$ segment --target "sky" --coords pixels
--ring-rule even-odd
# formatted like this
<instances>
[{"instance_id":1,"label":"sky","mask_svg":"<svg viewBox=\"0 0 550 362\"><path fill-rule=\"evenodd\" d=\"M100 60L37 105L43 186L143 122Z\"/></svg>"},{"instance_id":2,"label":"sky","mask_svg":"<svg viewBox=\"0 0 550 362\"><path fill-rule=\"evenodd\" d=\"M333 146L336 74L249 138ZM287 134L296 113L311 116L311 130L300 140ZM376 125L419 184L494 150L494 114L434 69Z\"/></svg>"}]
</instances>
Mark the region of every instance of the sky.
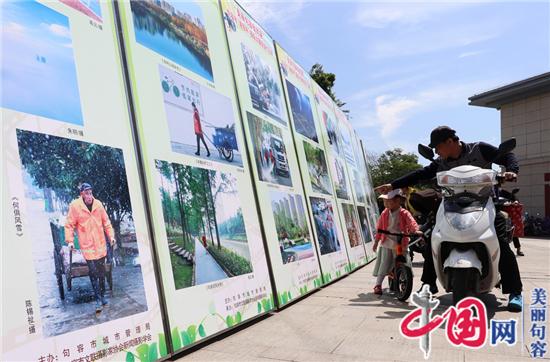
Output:
<instances>
[{"instance_id":1,"label":"sky","mask_svg":"<svg viewBox=\"0 0 550 362\"><path fill-rule=\"evenodd\" d=\"M71 34L68 18L34 1L2 2L2 47L11 50L3 53L2 58L1 76L2 80L2 106L22 112L80 125L83 124L76 70L73 52ZM60 84L64 86L51 87Z\"/></svg>"},{"instance_id":2,"label":"sky","mask_svg":"<svg viewBox=\"0 0 550 362\"><path fill-rule=\"evenodd\" d=\"M336 74L335 92L350 111L352 125L366 145L368 152L380 153L396 147L415 153L419 142L428 144L431 130L440 125L447 125L455 129L460 138L468 142L484 141L497 145L500 141L500 113L496 109L468 106L468 97L535 75L550 71L550 1L522 2L414 2L284 1L259 1L241 0L241 4L296 61L307 70L318 61L328 71Z\"/></svg>"}]
</instances>

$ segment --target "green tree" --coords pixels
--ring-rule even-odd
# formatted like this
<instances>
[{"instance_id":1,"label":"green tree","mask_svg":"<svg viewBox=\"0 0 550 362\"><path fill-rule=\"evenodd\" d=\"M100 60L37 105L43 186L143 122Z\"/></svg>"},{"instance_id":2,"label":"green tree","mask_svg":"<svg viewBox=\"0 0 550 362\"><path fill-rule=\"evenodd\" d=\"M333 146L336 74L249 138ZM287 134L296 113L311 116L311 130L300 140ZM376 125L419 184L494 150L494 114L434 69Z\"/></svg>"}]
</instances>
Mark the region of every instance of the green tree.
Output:
<instances>
[{"instance_id":1,"label":"green tree","mask_svg":"<svg viewBox=\"0 0 550 362\"><path fill-rule=\"evenodd\" d=\"M369 158L372 180L374 187L384 184L386 184L412 171L422 168L422 165L418 163L418 156L412 153L405 153L401 148L394 148L396 149L389 150L378 156L372 154Z\"/></svg>"},{"instance_id":2,"label":"green tree","mask_svg":"<svg viewBox=\"0 0 550 362\"><path fill-rule=\"evenodd\" d=\"M341 108L344 113L349 113L349 110L342 108L346 103L337 98L333 90L334 85L336 80L336 75L333 73L325 72L322 65L316 62L311 68L309 72L310 75L321 88L332 98L339 108Z\"/></svg>"},{"instance_id":3,"label":"green tree","mask_svg":"<svg viewBox=\"0 0 550 362\"><path fill-rule=\"evenodd\" d=\"M31 176L35 185L42 189L52 189L58 198L66 205L79 196L78 186L85 181L92 184L95 197L103 203L113 226L116 239L120 241L120 226L123 219L132 216L132 211L123 154L121 149L115 148L17 129L17 135L20 155L23 167Z\"/></svg>"}]
</instances>

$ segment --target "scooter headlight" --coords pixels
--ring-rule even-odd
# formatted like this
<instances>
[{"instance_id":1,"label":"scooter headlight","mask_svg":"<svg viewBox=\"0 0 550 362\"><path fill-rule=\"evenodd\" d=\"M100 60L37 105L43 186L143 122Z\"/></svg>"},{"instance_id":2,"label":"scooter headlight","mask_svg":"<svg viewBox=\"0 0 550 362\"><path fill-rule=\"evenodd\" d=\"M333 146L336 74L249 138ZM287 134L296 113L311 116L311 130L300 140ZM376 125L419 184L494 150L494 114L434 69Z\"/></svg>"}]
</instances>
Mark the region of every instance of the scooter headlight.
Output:
<instances>
[{"instance_id":1,"label":"scooter headlight","mask_svg":"<svg viewBox=\"0 0 550 362\"><path fill-rule=\"evenodd\" d=\"M455 213L449 212L445 213L445 216L450 225L454 228L461 231L470 228L480 220L483 213L483 211L474 211L476 212L471 212L463 214L459 213Z\"/></svg>"}]
</instances>

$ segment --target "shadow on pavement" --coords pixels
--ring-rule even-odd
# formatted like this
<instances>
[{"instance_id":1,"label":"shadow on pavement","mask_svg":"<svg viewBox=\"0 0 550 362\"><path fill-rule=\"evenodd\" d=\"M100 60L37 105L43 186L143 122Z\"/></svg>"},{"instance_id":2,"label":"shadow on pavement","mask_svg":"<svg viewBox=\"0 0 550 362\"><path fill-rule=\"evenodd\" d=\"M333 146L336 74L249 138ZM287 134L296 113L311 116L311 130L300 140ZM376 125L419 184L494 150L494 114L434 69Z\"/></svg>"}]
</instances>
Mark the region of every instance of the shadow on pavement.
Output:
<instances>
[{"instance_id":1,"label":"shadow on pavement","mask_svg":"<svg viewBox=\"0 0 550 362\"><path fill-rule=\"evenodd\" d=\"M358 297L350 300L349 306L374 307L389 309L382 315L375 318L379 319L401 319L408 313L416 308L414 305L410 305L408 301L404 302L397 300L393 294L384 289L384 294L380 296L373 293L364 293L358 294ZM477 297L485 304L487 311L487 316L488 322L495 316L496 312L501 312L507 310L506 304L501 303L493 293L486 293ZM439 305L434 311L434 316L443 314L452 304L452 293L443 294L434 296L440 301ZM446 328L444 324L439 328ZM401 311L394 310L399 308Z\"/></svg>"},{"instance_id":2,"label":"shadow on pavement","mask_svg":"<svg viewBox=\"0 0 550 362\"><path fill-rule=\"evenodd\" d=\"M385 294L380 296L373 293L362 293L358 295L358 298L350 299L350 302L349 306L376 307L388 308L389 310L385 311L384 315L375 317L378 319L401 319L409 312L414 309L414 306L410 306L407 302L402 302L396 299L392 293L385 291ZM395 309L400 309L403 311L395 311Z\"/></svg>"}]
</instances>

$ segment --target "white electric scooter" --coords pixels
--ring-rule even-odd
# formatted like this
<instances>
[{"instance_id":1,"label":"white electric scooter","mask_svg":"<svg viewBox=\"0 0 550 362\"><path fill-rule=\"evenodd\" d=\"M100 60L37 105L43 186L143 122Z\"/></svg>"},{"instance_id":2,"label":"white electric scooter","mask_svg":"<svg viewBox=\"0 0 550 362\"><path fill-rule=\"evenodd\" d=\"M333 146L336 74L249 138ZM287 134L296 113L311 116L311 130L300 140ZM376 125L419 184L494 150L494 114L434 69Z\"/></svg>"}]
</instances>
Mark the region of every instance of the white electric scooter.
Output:
<instances>
[{"instance_id":1,"label":"white electric scooter","mask_svg":"<svg viewBox=\"0 0 550 362\"><path fill-rule=\"evenodd\" d=\"M436 216L436 223L431 236L432 251L435 269L438 280L447 292L452 292L454 304L466 297L489 292L497 285L500 279L498 269L500 250L494 223L497 210L493 201L495 184L497 186L497 172L492 170L473 166L460 166L447 171L437 173L437 182L443 191L443 198ZM495 158L508 152L515 148L515 138L502 143ZM432 161L434 156L432 149L423 145L419 145L419 153Z\"/></svg>"}]
</instances>

